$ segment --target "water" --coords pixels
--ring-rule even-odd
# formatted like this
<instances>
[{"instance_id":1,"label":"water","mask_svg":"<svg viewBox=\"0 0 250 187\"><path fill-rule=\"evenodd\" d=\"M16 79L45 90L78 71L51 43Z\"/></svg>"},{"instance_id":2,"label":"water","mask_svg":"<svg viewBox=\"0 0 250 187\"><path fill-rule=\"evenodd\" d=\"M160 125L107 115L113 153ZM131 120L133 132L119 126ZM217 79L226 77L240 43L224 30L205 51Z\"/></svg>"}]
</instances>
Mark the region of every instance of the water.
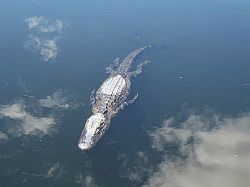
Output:
<instances>
[{"instance_id":1,"label":"water","mask_svg":"<svg viewBox=\"0 0 250 187\"><path fill-rule=\"evenodd\" d=\"M151 148L152 142L150 132L161 125L163 120L173 116L177 116L187 109L199 111L209 108L221 114L232 115L243 112L249 111L250 77L249 51L250 47L250 2L246 0L236 1L232 0L210 1L189 0L185 1L161 0L152 1L148 0L129 1L59 1L39 0L11 1L1 0L0 5L0 101L1 107L13 104L20 100L25 101L25 111L33 116L39 118L53 115L56 119L56 132L51 135L34 135L16 134L20 120L11 119L7 117L0 117L0 131L8 134L8 140L1 140L0 149L1 153L0 162L0 186L95 186L139 186L145 183L148 179L150 171L154 171L162 160L161 154ZM97 88L106 77L105 69L115 57L123 58L133 50L139 47L151 44L167 44L167 48L146 56L152 62L145 67L141 76L132 80L131 99L136 93L140 93L138 100L115 117L112 122L110 128L94 149L88 152L81 152L76 146L85 121L90 114L89 97L93 89ZM28 49L24 47L26 41L29 41L31 36L37 36L46 40L55 40L58 48L56 57L46 62L40 54L41 50ZM78 106L66 109L53 107L48 108L40 106L38 101L52 94L58 90L66 90L66 98L72 93ZM63 22L63 28L51 33L44 33L29 28L24 20L34 16L42 16L52 24L58 19ZM141 163L149 170L139 171L140 175L134 178L130 176ZM147 155L148 161L144 162L140 159L140 151Z\"/></svg>"}]
</instances>

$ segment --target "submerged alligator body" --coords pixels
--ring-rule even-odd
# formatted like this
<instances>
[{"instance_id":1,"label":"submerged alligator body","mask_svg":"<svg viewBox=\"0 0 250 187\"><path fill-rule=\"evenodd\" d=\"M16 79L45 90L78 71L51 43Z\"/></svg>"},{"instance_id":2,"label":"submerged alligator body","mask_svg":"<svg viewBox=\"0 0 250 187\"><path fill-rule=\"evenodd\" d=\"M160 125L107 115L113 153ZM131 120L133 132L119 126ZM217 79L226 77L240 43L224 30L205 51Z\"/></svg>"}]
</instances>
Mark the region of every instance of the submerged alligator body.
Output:
<instances>
[{"instance_id":1,"label":"submerged alligator body","mask_svg":"<svg viewBox=\"0 0 250 187\"><path fill-rule=\"evenodd\" d=\"M87 119L85 126L82 132L78 143L78 147L82 150L87 150L91 149L104 134L110 125L111 119L118 111L122 109L127 105L134 102L139 94L137 94L132 100L126 101L130 88L130 80L132 76L136 76L142 72L142 66L150 61L145 61L137 65L136 71L129 72L131 63L135 60L136 57L146 49L151 48L151 46L144 46L146 47L139 48L130 53L120 64L119 62L119 58L115 59L113 64L107 68L107 72L111 75L104 81L96 92L97 93L92 92L91 102L92 104L92 110L93 114Z\"/></svg>"}]
</instances>

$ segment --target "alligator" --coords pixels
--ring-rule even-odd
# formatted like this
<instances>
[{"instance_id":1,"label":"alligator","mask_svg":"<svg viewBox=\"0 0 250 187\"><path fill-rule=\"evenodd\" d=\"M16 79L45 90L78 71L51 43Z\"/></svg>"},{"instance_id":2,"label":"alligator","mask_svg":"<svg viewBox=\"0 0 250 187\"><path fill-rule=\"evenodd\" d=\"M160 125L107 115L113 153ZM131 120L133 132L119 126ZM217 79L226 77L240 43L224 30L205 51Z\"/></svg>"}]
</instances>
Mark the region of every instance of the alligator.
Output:
<instances>
[{"instance_id":1,"label":"alligator","mask_svg":"<svg viewBox=\"0 0 250 187\"><path fill-rule=\"evenodd\" d=\"M137 59L139 55L147 49L151 48L153 46L145 46L132 51L120 64L120 59L116 58L110 66L105 69L109 75L109 76L100 86L96 92L92 91L91 97L90 101L92 106L92 114L87 120L84 128L82 132L78 143L78 147L82 150L88 150L95 146L98 141L104 134L108 128L111 122L112 117L116 115L120 110L124 109L124 107L134 102L137 99L138 95L137 93L131 100L127 100L127 97L129 94L131 83L130 78L135 77L141 73L143 66L151 61L146 60L138 64L135 71L130 71L131 67L131 63Z\"/></svg>"}]
</instances>

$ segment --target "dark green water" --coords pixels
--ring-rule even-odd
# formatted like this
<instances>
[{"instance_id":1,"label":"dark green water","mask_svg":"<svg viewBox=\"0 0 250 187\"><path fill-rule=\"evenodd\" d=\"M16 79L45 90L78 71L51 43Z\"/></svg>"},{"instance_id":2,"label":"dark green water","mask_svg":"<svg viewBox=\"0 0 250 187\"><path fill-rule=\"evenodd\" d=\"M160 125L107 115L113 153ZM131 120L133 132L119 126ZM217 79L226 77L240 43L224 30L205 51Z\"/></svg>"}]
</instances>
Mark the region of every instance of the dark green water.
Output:
<instances>
[{"instance_id":1,"label":"dark green water","mask_svg":"<svg viewBox=\"0 0 250 187\"><path fill-rule=\"evenodd\" d=\"M152 150L149 132L160 125L164 119L180 114L184 108L192 108L198 110L208 107L223 114L229 115L240 112L248 111L250 106L250 69L249 56L250 44L250 2L246 0L237 0L205 1L191 0L183 1L177 0L100 1L102 0L70 1L48 0L20 1L16 0L12 1L2 0L0 6L0 106L12 104L18 99L25 100L28 112L36 116L47 116L52 113L57 117L57 132L52 135L45 135L41 138L34 135L13 136L9 130L9 126L16 121L5 117L0 118L0 131L8 133L8 140L0 143L0 186L6 187L11 186L86 186L86 176L91 176L88 185L94 184L101 186L139 186L145 183L148 177L147 171L138 181L131 180L126 176L140 162L136 156L139 150L148 155L149 161L145 167L156 167L161 160L159 153ZM148 44L166 44L168 48L146 56L152 63L145 67L142 75L132 81L131 96L139 92L139 97L136 103L128 107L113 119L110 128L94 149L86 153L80 151L77 147L77 142L85 121L90 113L90 108L88 100L92 90L98 87L101 82L106 78L105 67L109 65L115 57L125 58L128 53L137 48ZM59 89L64 89L76 95L77 103L85 103L75 109L64 110L45 109L33 110L33 100L24 95L29 95L41 100ZM33 52L25 48L24 44L31 34L47 38L57 38L58 54L56 58L45 63L38 51ZM49 20L61 19L64 23L63 29L56 33L38 33L28 29L25 19L34 16L43 16ZM51 166L56 166L51 175L47 175Z\"/></svg>"}]
</instances>

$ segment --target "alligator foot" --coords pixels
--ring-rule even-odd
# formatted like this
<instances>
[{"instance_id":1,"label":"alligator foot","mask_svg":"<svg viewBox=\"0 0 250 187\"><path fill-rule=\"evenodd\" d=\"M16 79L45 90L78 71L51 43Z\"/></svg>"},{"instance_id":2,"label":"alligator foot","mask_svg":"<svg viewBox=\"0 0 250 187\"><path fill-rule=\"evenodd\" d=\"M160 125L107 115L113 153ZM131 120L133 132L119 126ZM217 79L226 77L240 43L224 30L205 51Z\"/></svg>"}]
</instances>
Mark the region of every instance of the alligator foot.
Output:
<instances>
[{"instance_id":1,"label":"alligator foot","mask_svg":"<svg viewBox=\"0 0 250 187\"><path fill-rule=\"evenodd\" d=\"M92 107L95 102L95 100L94 93L95 95L95 90L96 89L92 90L91 95L89 99L90 104Z\"/></svg>"}]
</instances>

